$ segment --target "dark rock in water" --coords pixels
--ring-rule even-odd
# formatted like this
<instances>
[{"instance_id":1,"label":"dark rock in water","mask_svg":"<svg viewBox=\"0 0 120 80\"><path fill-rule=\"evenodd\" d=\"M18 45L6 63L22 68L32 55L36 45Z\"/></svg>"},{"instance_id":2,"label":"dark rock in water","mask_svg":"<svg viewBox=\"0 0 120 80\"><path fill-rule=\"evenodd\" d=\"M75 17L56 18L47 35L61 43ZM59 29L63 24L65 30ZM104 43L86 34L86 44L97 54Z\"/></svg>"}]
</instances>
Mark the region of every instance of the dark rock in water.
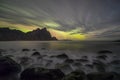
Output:
<instances>
[{"instance_id":1,"label":"dark rock in water","mask_svg":"<svg viewBox=\"0 0 120 80\"><path fill-rule=\"evenodd\" d=\"M93 65L99 72L105 72L106 70L105 69L106 65L102 62L98 60L94 60Z\"/></svg>"},{"instance_id":2,"label":"dark rock in water","mask_svg":"<svg viewBox=\"0 0 120 80\"><path fill-rule=\"evenodd\" d=\"M64 68L66 69L70 67L70 65L68 64L61 64L57 63L55 67L57 69L63 69L61 68L65 69Z\"/></svg>"},{"instance_id":3,"label":"dark rock in water","mask_svg":"<svg viewBox=\"0 0 120 80\"><path fill-rule=\"evenodd\" d=\"M89 60L85 59L76 59L77 62L89 62Z\"/></svg>"},{"instance_id":4,"label":"dark rock in water","mask_svg":"<svg viewBox=\"0 0 120 80\"><path fill-rule=\"evenodd\" d=\"M102 50L97 53L102 54L107 54L112 53L112 51L106 50Z\"/></svg>"},{"instance_id":5,"label":"dark rock in water","mask_svg":"<svg viewBox=\"0 0 120 80\"><path fill-rule=\"evenodd\" d=\"M33 61L31 58L25 56L18 59L20 59L20 64L25 65L27 65Z\"/></svg>"},{"instance_id":6,"label":"dark rock in water","mask_svg":"<svg viewBox=\"0 0 120 80\"><path fill-rule=\"evenodd\" d=\"M93 65L91 64L86 64L85 66L90 68L93 69Z\"/></svg>"},{"instance_id":7,"label":"dark rock in water","mask_svg":"<svg viewBox=\"0 0 120 80\"><path fill-rule=\"evenodd\" d=\"M55 56L58 58L68 59L69 57L64 53L59 55Z\"/></svg>"},{"instance_id":8,"label":"dark rock in water","mask_svg":"<svg viewBox=\"0 0 120 80\"><path fill-rule=\"evenodd\" d=\"M63 62L68 63L73 63L75 61L72 59L67 59Z\"/></svg>"},{"instance_id":9,"label":"dark rock in water","mask_svg":"<svg viewBox=\"0 0 120 80\"><path fill-rule=\"evenodd\" d=\"M5 55L5 57L9 57L10 58L15 57L12 55Z\"/></svg>"},{"instance_id":10,"label":"dark rock in water","mask_svg":"<svg viewBox=\"0 0 120 80\"><path fill-rule=\"evenodd\" d=\"M0 49L0 56L2 56L2 53L7 51L3 50L5 49Z\"/></svg>"},{"instance_id":11,"label":"dark rock in water","mask_svg":"<svg viewBox=\"0 0 120 80\"><path fill-rule=\"evenodd\" d=\"M38 55L37 60L43 59L44 56L39 56Z\"/></svg>"},{"instance_id":12,"label":"dark rock in water","mask_svg":"<svg viewBox=\"0 0 120 80\"><path fill-rule=\"evenodd\" d=\"M120 60L114 60L109 63L111 64L120 65Z\"/></svg>"},{"instance_id":13,"label":"dark rock in water","mask_svg":"<svg viewBox=\"0 0 120 80\"><path fill-rule=\"evenodd\" d=\"M50 68L49 73L53 78L53 80L62 80L63 77L65 77L64 73L59 69L51 69Z\"/></svg>"},{"instance_id":14,"label":"dark rock in water","mask_svg":"<svg viewBox=\"0 0 120 80\"><path fill-rule=\"evenodd\" d=\"M93 65L102 64L104 65L105 64L101 61L97 60L93 60Z\"/></svg>"},{"instance_id":15,"label":"dark rock in water","mask_svg":"<svg viewBox=\"0 0 120 80\"><path fill-rule=\"evenodd\" d=\"M97 56L96 58L106 60L107 56L105 55L99 55L101 56Z\"/></svg>"},{"instance_id":16,"label":"dark rock in water","mask_svg":"<svg viewBox=\"0 0 120 80\"><path fill-rule=\"evenodd\" d=\"M82 56L82 59L87 59L89 57L85 56Z\"/></svg>"},{"instance_id":17,"label":"dark rock in water","mask_svg":"<svg viewBox=\"0 0 120 80\"><path fill-rule=\"evenodd\" d=\"M7 57L0 57L0 80L16 80L17 77L19 72L21 71L21 66L13 60L11 58Z\"/></svg>"},{"instance_id":18,"label":"dark rock in water","mask_svg":"<svg viewBox=\"0 0 120 80\"><path fill-rule=\"evenodd\" d=\"M22 49L22 51L31 51L28 49Z\"/></svg>"},{"instance_id":19,"label":"dark rock in water","mask_svg":"<svg viewBox=\"0 0 120 80\"><path fill-rule=\"evenodd\" d=\"M118 74L110 72L103 73L95 72L93 73L91 73L87 74L87 76L88 80L120 80L118 76Z\"/></svg>"},{"instance_id":20,"label":"dark rock in water","mask_svg":"<svg viewBox=\"0 0 120 80\"><path fill-rule=\"evenodd\" d=\"M77 70L72 72L66 76L65 77L63 80L86 80L86 76L84 72L79 70Z\"/></svg>"},{"instance_id":21,"label":"dark rock in water","mask_svg":"<svg viewBox=\"0 0 120 80\"><path fill-rule=\"evenodd\" d=\"M67 63L68 64L64 63L64 64L57 63L55 66L56 69L60 69L61 70L66 74L70 73L72 70L73 72L73 70L69 64Z\"/></svg>"},{"instance_id":22,"label":"dark rock in water","mask_svg":"<svg viewBox=\"0 0 120 80\"><path fill-rule=\"evenodd\" d=\"M35 52L30 56L40 56L40 53L39 52Z\"/></svg>"},{"instance_id":23,"label":"dark rock in water","mask_svg":"<svg viewBox=\"0 0 120 80\"><path fill-rule=\"evenodd\" d=\"M54 61L52 60L46 60L47 62L45 66L47 67L51 66L49 65Z\"/></svg>"},{"instance_id":24,"label":"dark rock in water","mask_svg":"<svg viewBox=\"0 0 120 80\"><path fill-rule=\"evenodd\" d=\"M20 80L51 80L51 77L49 75L45 74L45 73L49 71L42 68L29 68L27 69L26 69L22 72L20 76Z\"/></svg>"},{"instance_id":25,"label":"dark rock in water","mask_svg":"<svg viewBox=\"0 0 120 80\"><path fill-rule=\"evenodd\" d=\"M113 42L120 42L120 40L116 40Z\"/></svg>"},{"instance_id":26,"label":"dark rock in water","mask_svg":"<svg viewBox=\"0 0 120 80\"><path fill-rule=\"evenodd\" d=\"M7 50L1 49L0 48L0 52L5 52Z\"/></svg>"},{"instance_id":27,"label":"dark rock in water","mask_svg":"<svg viewBox=\"0 0 120 80\"><path fill-rule=\"evenodd\" d=\"M46 69L38 67L36 68L29 68L25 70L21 73L21 75L20 79L23 80L60 80L64 77L64 73L62 72L58 69Z\"/></svg>"},{"instance_id":28,"label":"dark rock in water","mask_svg":"<svg viewBox=\"0 0 120 80\"><path fill-rule=\"evenodd\" d=\"M0 56L2 56L2 52L0 52Z\"/></svg>"},{"instance_id":29,"label":"dark rock in water","mask_svg":"<svg viewBox=\"0 0 120 80\"><path fill-rule=\"evenodd\" d=\"M51 58L55 58L57 56L53 55L51 56L49 57Z\"/></svg>"},{"instance_id":30,"label":"dark rock in water","mask_svg":"<svg viewBox=\"0 0 120 80\"><path fill-rule=\"evenodd\" d=\"M82 64L78 62L73 63L74 66L82 66Z\"/></svg>"},{"instance_id":31,"label":"dark rock in water","mask_svg":"<svg viewBox=\"0 0 120 80\"><path fill-rule=\"evenodd\" d=\"M38 51L35 49L31 50L34 51Z\"/></svg>"}]
</instances>

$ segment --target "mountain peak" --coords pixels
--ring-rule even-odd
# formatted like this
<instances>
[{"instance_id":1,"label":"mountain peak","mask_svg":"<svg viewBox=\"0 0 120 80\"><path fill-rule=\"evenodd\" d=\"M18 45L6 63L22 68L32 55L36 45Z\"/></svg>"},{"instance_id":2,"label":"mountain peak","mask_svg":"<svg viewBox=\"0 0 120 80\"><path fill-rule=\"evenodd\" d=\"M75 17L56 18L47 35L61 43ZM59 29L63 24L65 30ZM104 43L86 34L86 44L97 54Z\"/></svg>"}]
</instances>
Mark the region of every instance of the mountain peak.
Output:
<instances>
[{"instance_id":1,"label":"mountain peak","mask_svg":"<svg viewBox=\"0 0 120 80\"><path fill-rule=\"evenodd\" d=\"M41 31L47 31L47 28L42 28Z\"/></svg>"},{"instance_id":2,"label":"mountain peak","mask_svg":"<svg viewBox=\"0 0 120 80\"><path fill-rule=\"evenodd\" d=\"M8 28L3 29L5 28L0 28L0 41L12 41L19 40L17 41L22 40L26 40L30 41L28 40L36 41L34 40L41 41L45 41L43 40L47 41L52 40L57 40L56 37L53 38L50 33L49 30L48 32L46 28L41 29L37 28L38 29L25 33L24 33L18 30L12 30Z\"/></svg>"},{"instance_id":3,"label":"mountain peak","mask_svg":"<svg viewBox=\"0 0 120 80\"><path fill-rule=\"evenodd\" d=\"M40 28L37 28L36 31L40 31Z\"/></svg>"}]
</instances>

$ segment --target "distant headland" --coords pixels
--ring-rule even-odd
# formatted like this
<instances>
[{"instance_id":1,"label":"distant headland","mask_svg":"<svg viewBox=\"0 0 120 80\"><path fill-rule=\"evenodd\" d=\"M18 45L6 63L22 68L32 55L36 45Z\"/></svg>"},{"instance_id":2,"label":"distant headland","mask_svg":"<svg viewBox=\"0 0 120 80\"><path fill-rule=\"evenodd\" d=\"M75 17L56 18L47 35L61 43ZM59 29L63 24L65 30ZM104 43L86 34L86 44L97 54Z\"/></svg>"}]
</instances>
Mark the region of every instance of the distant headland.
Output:
<instances>
[{"instance_id":1,"label":"distant headland","mask_svg":"<svg viewBox=\"0 0 120 80\"><path fill-rule=\"evenodd\" d=\"M21 31L17 30L14 29L14 30L7 28L0 28L0 41L48 41L57 40L57 38L56 37L52 37L50 33L46 28L40 29L39 28L35 30L25 33Z\"/></svg>"}]
</instances>

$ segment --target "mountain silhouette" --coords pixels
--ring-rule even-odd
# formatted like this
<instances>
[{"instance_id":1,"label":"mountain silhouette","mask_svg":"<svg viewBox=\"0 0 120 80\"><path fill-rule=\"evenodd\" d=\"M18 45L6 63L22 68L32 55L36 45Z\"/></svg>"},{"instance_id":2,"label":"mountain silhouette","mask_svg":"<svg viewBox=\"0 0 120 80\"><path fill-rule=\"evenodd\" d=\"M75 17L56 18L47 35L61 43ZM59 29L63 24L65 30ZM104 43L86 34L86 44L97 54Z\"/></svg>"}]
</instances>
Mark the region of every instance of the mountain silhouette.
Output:
<instances>
[{"instance_id":1,"label":"mountain silhouette","mask_svg":"<svg viewBox=\"0 0 120 80\"><path fill-rule=\"evenodd\" d=\"M53 40L57 40L56 37L52 37L50 33L46 28L40 29L39 28L35 30L25 33L21 31L17 30L12 30L8 28L0 28L0 41L15 41L26 40L39 41L46 41Z\"/></svg>"}]
</instances>

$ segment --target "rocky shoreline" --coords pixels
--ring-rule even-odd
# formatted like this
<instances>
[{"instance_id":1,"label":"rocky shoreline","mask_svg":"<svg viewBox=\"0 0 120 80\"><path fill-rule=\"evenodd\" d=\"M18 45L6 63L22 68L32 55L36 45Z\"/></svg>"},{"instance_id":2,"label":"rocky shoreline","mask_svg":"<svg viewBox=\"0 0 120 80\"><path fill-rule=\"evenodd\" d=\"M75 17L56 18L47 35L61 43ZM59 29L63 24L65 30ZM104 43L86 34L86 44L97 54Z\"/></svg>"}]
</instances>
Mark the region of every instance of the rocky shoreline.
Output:
<instances>
[{"instance_id":1,"label":"rocky shoreline","mask_svg":"<svg viewBox=\"0 0 120 80\"><path fill-rule=\"evenodd\" d=\"M0 80L120 80L120 74L119 69L120 61L118 57L117 59L117 55L112 55L114 54L112 51L108 50L102 50L97 52L95 56L82 55L78 58L74 59L70 58L70 56L63 51L51 51L47 50L44 48L40 49L42 50L31 49L23 49L19 51L12 49L8 50L0 49Z\"/></svg>"}]
</instances>

